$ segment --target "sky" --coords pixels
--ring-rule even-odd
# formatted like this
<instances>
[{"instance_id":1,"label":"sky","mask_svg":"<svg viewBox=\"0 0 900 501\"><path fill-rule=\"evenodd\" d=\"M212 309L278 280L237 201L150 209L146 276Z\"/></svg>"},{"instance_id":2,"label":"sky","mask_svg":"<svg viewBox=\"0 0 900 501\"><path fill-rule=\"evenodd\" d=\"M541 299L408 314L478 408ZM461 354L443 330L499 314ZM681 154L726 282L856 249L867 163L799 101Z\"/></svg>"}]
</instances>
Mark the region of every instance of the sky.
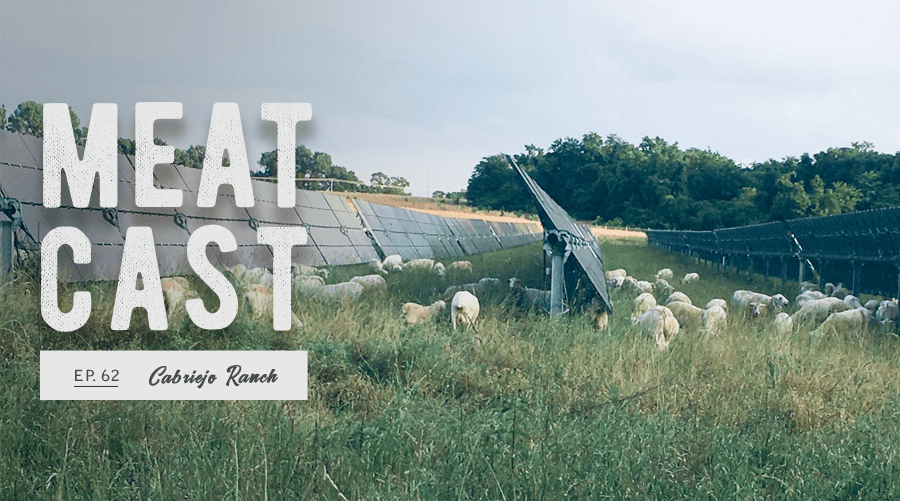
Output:
<instances>
[{"instance_id":1,"label":"sky","mask_svg":"<svg viewBox=\"0 0 900 501\"><path fill-rule=\"evenodd\" d=\"M747 2L685 1L599 2L580 1L328 2L283 1L232 2L10 1L0 7L0 100L10 113L20 101L69 103L86 126L93 103L117 103L120 137L134 137L134 103L150 101L184 103L183 120L156 123L156 135L177 148L206 143L213 103L238 102L252 168L263 152L275 149L275 129L259 117L264 102L310 102L313 119L298 126L298 144L323 152L367 182L375 171L408 179L414 196L463 189L480 159L499 153L520 153L529 143L547 150L556 138L614 134L635 145L645 136L662 138L681 147L711 149L744 165L868 141L885 154L900 151L900 100L893 96L900 82L900 8L896 2Z\"/></svg>"}]
</instances>

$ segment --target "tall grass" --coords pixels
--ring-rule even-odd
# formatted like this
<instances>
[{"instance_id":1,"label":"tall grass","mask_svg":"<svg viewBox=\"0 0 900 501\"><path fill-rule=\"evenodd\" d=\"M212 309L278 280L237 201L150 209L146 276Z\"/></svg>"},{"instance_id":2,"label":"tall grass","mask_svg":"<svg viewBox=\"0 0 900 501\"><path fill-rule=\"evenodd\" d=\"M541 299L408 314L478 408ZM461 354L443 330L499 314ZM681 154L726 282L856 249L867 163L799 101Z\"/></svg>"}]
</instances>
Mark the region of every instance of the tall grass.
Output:
<instances>
[{"instance_id":1,"label":"tall grass","mask_svg":"<svg viewBox=\"0 0 900 501\"><path fill-rule=\"evenodd\" d=\"M75 287L93 292L95 309L89 324L73 334L55 333L41 322L37 286L26 279L0 290L0 499L430 499L671 499L800 498L867 499L900 497L894 464L900 452L898 339L878 333L815 337L804 331L778 337L763 325L732 320L728 332L718 337L683 330L664 353L629 324L631 296L613 291L615 312L606 331L594 331L590 315L575 313L555 320L538 313L513 311L501 294L482 305L478 334L451 330L448 319L409 328L398 319L403 302L428 303L438 298L448 283L426 272L388 276L388 290L336 307L298 298L293 302L305 328L281 334L240 314L234 324L220 331L203 331L186 322L163 332L148 331L145 318L136 317L129 332L109 331L111 305L112 285L63 286L65 297ZM39 401L38 352L42 349L300 349L309 350L310 400L277 402ZM639 244L606 241L602 246L606 270L622 267L641 280L666 266L680 275L697 270L703 280L679 287L699 304L743 288L775 293L791 286L701 266L686 258ZM533 286L543 282L539 245L472 257L474 274L452 277L461 284L485 276L518 276ZM333 269L330 283L366 272L362 266Z\"/></svg>"}]
</instances>

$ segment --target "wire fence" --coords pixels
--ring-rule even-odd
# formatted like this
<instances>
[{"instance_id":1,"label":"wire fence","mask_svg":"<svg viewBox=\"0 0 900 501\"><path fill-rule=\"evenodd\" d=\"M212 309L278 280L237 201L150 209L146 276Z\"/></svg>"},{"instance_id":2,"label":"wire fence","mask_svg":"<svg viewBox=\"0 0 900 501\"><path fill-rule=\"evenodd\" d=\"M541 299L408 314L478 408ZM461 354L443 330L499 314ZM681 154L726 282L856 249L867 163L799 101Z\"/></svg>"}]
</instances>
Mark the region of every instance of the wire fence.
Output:
<instances>
[{"instance_id":1,"label":"wire fence","mask_svg":"<svg viewBox=\"0 0 900 501\"><path fill-rule=\"evenodd\" d=\"M398 253L406 260L418 257L441 258L469 255L525 244L542 239L542 231L537 224L500 223L442 217L355 200L352 207L346 198L317 191L297 190L297 204L291 208L277 207L277 184L251 178L255 202L252 207L237 207L231 186L220 187L214 208L203 208L196 205L202 170L173 164L160 164L154 168L154 185L159 188L179 189L183 194L183 202L180 208L140 208L135 205L135 173L133 157L118 154L118 203L116 209L99 207L99 183L94 183L90 202L86 208L74 208L64 175L60 208L43 207L43 144L41 138L0 130L0 197L17 200L21 207L21 220L11 232L13 249L35 249L49 231L60 226L75 226L91 241L91 263L75 264L69 246L61 247L58 258L61 281L117 280L128 227L152 227L161 276L177 275L190 272L186 250L191 233L204 224L218 224L228 229L239 243L236 252L222 253L214 244L208 247L207 256L214 265L226 266L240 263L248 267L270 266L273 257L269 246L257 243L256 229L266 226L304 226L308 232L308 244L292 248L292 262L313 266L355 264Z\"/></svg>"},{"instance_id":2,"label":"wire fence","mask_svg":"<svg viewBox=\"0 0 900 501\"><path fill-rule=\"evenodd\" d=\"M749 269L767 276L779 277L784 281L791 280L842 283L853 290L855 294L866 293L882 296L900 297L900 208L887 208L829 216L801 219L709 231L645 230L649 244L722 266Z\"/></svg>"}]
</instances>

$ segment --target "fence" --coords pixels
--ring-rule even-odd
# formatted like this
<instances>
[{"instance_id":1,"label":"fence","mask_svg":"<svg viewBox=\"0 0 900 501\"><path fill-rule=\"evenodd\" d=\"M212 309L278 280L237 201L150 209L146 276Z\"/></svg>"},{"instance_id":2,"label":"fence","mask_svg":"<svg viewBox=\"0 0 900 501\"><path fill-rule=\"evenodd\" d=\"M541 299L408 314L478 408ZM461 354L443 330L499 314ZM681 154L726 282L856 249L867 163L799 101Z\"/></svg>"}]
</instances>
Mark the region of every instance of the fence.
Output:
<instances>
[{"instance_id":1,"label":"fence","mask_svg":"<svg viewBox=\"0 0 900 501\"><path fill-rule=\"evenodd\" d=\"M814 278L817 273L820 282L852 284L854 294L867 293L885 296L900 296L900 208L887 208L837 215L769 223L710 231L645 230L650 244L724 266L752 269L766 276L779 275L783 281L794 278L800 281Z\"/></svg>"},{"instance_id":2,"label":"fence","mask_svg":"<svg viewBox=\"0 0 900 501\"><path fill-rule=\"evenodd\" d=\"M189 273L186 249L191 232L206 224L221 224L233 234L238 244L236 252L222 253L213 245L206 250L210 261L221 266L241 263L248 267L270 266L272 257L270 247L257 243L256 229L263 226L304 226L308 231L308 243L292 249L292 261L313 266L363 263L386 254L400 254L405 260L417 257L441 258L467 255L524 244L542 239L541 229L535 225L500 223L442 217L355 200L353 208L345 198L315 191L297 190L297 205L292 208L279 208L276 201L277 184L252 179L255 204L248 208L236 207L232 187L221 187L214 208L198 208L196 202L202 170L171 164L159 164L154 169L155 185L160 188L173 188L183 191L183 203L181 208L140 208L135 206L134 157L118 155L118 204L115 209L99 207L99 185L95 182L88 208L74 208L64 175L61 206L55 209L43 207L42 185L43 147L41 138L0 130L0 198L19 200L22 220L11 236L15 249L34 248L50 230L59 226L76 226L91 240L91 264L74 264L70 247L62 246L58 258L61 279L70 281L117 280L127 229L133 226L152 227L161 276Z\"/></svg>"}]
</instances>

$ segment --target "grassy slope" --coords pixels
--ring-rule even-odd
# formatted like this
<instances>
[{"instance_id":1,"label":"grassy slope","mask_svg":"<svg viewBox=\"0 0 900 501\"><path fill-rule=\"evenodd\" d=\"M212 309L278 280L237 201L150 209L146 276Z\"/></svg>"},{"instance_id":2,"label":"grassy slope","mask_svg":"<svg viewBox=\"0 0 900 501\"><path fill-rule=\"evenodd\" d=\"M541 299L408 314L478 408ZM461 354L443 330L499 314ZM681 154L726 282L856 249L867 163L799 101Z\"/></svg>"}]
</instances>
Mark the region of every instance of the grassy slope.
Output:
<instances>
[{"instance_id":1,"label":"grassy slope","mask_svg":"<svg viewBox=\"0 0 900 501\"><path fill-rule=\"evenodd\" d=\"M96 309L88 326L74 334L54 333L40 322L38 291L27 283L5 290L0 309L0 489L2 499L338 499L338 489L350 499L469 499L601 497L644 499L699 498L898 498L892 459L900 453L897 339L878 334L813 339L804 331L780 339L760 326L733 321L728 334L714 339L682 331L667 352L659 352L629 326L630 296L612 293L616 312L607 331L596 332L582 314L554 321L538 314L513 314L499 296L483 305L478 334L451 331L446 319L432 325L404 328L396 315L403 301L431 302L445 285L432 275L389 276L389 291L336 309L298 301L296 308L307 327L298 333L276 333L241 316L225 331L201 331L187 324L163 333L139 327L121 334L108 331L110 309ZM40 402L37 352L41 349L309 349L310 401L300 402ZM742 287L772 293L779 286L722 275L679 256L641 245L603 243L606 269L623 267L639 279L648 279L661 267L700 272L703 281L683 288L699 304ZM472 257L476 276L520 277L535 286L541 282L538 245ZM339 281L363 271L359 266L334 270L330 281ZM94 286L95 304L111 297L110 287Z\"/></svg>"}]
</instances>

